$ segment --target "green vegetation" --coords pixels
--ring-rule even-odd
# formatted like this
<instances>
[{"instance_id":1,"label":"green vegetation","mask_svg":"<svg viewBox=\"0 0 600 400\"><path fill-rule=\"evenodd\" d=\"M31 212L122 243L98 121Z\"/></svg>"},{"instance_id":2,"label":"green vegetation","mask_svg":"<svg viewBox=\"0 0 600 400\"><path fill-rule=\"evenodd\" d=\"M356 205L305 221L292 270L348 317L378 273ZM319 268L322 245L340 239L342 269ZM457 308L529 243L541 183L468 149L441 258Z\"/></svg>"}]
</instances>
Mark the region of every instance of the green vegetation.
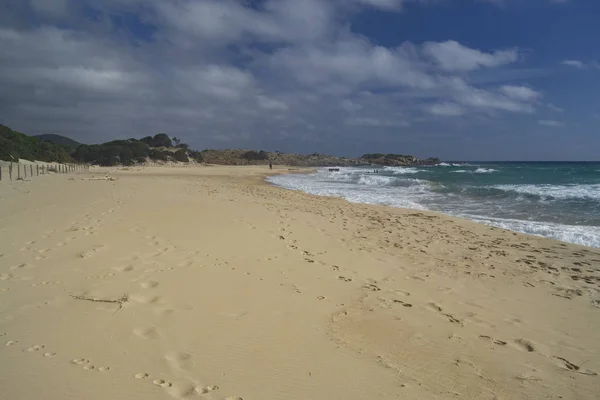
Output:
<instances>
[{"instance_id":1,"label":"green vegetation","mask_svg":"<svg viewBox=\"0 0 600 400\"><path fill-rule=\"evenodd\" d=\"M34 138L38 138L39 140L49 142L58 145L66 146L70 147L74 149L78 147L81 143L67 137L61 135L55 134L45 134L33 136Z\"/></svg>"},{"instance_id":2,"label":"green vegetation","mask_svg":"<svg viewBox=\"0 0 600 400\"><path fill-rule=\"evenodd\" d=\"M176 161L183 162L189 162L189 159L187 154L185 150L182 149L175 152L173 157L174 157Z\"/></svg>"},{"instance_id":3,"label":"green vegetation","mask_svg":"<svg viewBox=\"0 0 600 400\"><path fill-rule=\"evenodd\" d=\"M77 161L107 166L122 165L131 165L137 163L145 162L147 158L158 161L168 161L189 162L187 151L188 145L181 143L179 139L172 140L164 133L159 133L153 137L149 136L143 138L139 140L135 139L121 140L113 141L98 145L80 145L73 154L73 158ZM177 144L179 149L175 151L169 150L173 148L173 141ZM200 157L191 157L197 161L202 159L200 153Z\"/></svg>"},{"instance_id":4,"label":"green vegetation","mask_svg":"<svg viewBox=\"0 0 600 400\"><path fill-rule=\"evenodd\" d=\"M261 150L259 152L251 150L246 152L242 154L242 158L243 158L249 161L262 161L270 159L269 158L269 154Z\"/></svg>"},{"instance_id":5,"label":"green vegetation","mask_svg":"<svg viewBox=\"0 0 600 400\"><path fill-rule=\"evenodd\" d=\"M120 164L127 165L131 165L137 162L144 162L150 154L150 147L145 143L141 141L132 139L108 142L100 145L79 145L72 155L76 161L101 165L106 166L111 166Z\"/></svg>"},{"instance_id":6,"label":"green vegetation","mask_svg":"<svg viewBox=\"0 0 600 400\"><path fill-rule=\"evenodd\" d=\"M193 150L192 151L188 151L188 156L192 159L199 163L202 162L204 162L204 158L202 152Z\"/></svg>"},{"instance_id":7,"label":"green vegetation","mask_svg":"<svg viewBox=\"0 0 600 400\"><path fill-rule=\"evenodd\" d=\"M158 161L168 161L189 162L190 158L198 162L203 162L202 152L188 150L189 146L178 139L171 140L167 134L161 133L138 140L138 139L117 140L101 144L91 145L85 145L63 136L57 135L41 135L36 137L28 136L22 133L14 131L4 125L0 125L0 160L15 161L22 159L50 162L76 162L87 163L105 166L124 165L132 165L136 163L142 163L150 159Z\"/></svg>"},{"instance_id":8,"label":"green vegetation","mask_svg":"<svg viewBox=\"0 0 600 400\"><path fill-rule=\"evenodd\" d=\"M171 140L167 134L163 133L159 133L153 137L149 136L140 139L140 141L146 143L148 146L153 147L173 147L173 144Z\"/></svg>"},{"instance_id":9,"label":"green vegetation","mask_svg":"<svg viewBox=\"0 0 600 400\"><path fill-rule=\"evenodd\" d=\"M72 162L70 155L71 148L67 146L59 145L47 141L43 141L35 137L31 137L19 132L15 131L4 125L0 125L0 160L11 161L17 161L22 158L23 159L50 162Z\"/></svg>"}]
</instances>

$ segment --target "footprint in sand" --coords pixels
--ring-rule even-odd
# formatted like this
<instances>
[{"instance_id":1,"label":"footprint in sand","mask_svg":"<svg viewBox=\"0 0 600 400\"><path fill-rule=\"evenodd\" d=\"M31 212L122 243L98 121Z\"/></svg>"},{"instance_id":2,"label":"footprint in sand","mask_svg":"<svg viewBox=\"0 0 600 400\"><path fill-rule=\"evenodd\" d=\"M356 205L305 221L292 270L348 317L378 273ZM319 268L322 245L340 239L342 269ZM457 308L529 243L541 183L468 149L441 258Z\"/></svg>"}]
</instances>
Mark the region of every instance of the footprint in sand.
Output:
<instances>
[{"instance_id":1,"label":"footprint in sand","mask_svg":"<svg viewBox=\"0 0 600 400\"><path fill-rule=\"evenodd\" d=\"M163 379L156 379L152 381L154 385L159 386L163 388L169 388L173 386L174 385L170 382Z\"/></svg>"},{"instance_id":2,"label":"footprint in sand","mask_svg":"<svg viewBox=\"0 0 600 400\"><path fill-rule=\"evenodd\" d=\"M514 340L514 344L520 349L529 352L534 352L535 350L533 343L527 340L523 339L516 339L518 340Z\"/></svg>"},{"instance_id":3,"label":"footprint in sand","mask_svg":"<svg viewBox=\"0 0 600 400\"><path fill-rule=\"evenodd\" d=\"M71 360L71 364L82 367L83 370L90 371L98 369L92 364L90 360L81 358L79 358ZM104 371L107 367L102 367Z\"/></svg>"},{"instance_id":4,"label":"footprint in sand","mask_svg":"<svg viewBox=\"0 0 600 400\"><path fill-rule=\"evenodd\" d=\"M10 340L5 343L5 346L8 347L15 345L17 342L18 344L18 340Z\"/></svg>"},{"instance_id":5,"label":"footprint in sand","mask_svg":"<svg viewBox=\"0 0 600 400\"><path fill-rule=\"evenodd\" d=\"M210 386L201 387L197 387L195 388L195 392L202 395L205 394L215 391L219 389L219 386L215 385L208 385Z\"/></svg>"},{"instance_id":6,"label":"footprint in sand","mask_svg":"<svg viewBox=\"0 0 600 400\"><path fill-rule=\"evenodd\" d=\"M113 267L112 269L118 272L130 272L134 270L134 266L132 265L125 265L127 266Z\"/></svg>"},{"instance_id":7,"label":"footprint in sand","mask_svg":"<svg viewBox=\"0 0 600 400\"><path fill-rule=\"evenodd\" d=\"M36 352L46 347L42 344L40 345L35 345L30 347L23 351L30 352Z\"/></svg>"},{"instance_id":8,"label":"footprint in sand","mask_svg":"<svg viewBox=\"0 0 600 400\"><path fill-rule=\"evenodd\" d=\"M485 335L480 335L479 338L483 340L491 341L493 343L499 345L504 346L508 343L507 342L493 338L489 336Z\"/></svg>"},{"instance_id":9,"label":"footprint in sand","mask_svg":"<svg viewBox=\"0 0 600 400\"><path fill-rule=\"evenodd\" d=\"M142 372L138 373L137 373L133 376L137 379L145 379L150 377L151 376L147 373Z\"/></svg>"},{"instance_id":10,"label":"footprint in sand","mask_svg":"<svg viewBox=\"0 0 600 400\"><path fill-rule=\"evenodd\" d=\"M404 302L404 301L396 299L395 299L391 301L393 301L393 303L401 304L404 307L408 308L412 308L413 306L412 304Z\"/></svg>"},{"instance_id":11,"label":"footprint in sand","mask_svg":"<svg viewBox=\"0 0 600 400\"><path fill-rule=\"evenodd\" d=\"M338 279L344 282L351 282L352 280L353 279L342 276L338 276Z\"/></svg>"},{"instance_id":12,"label":"footprint in sand","mask_svg":"<svg viewBox=\"0 0 600 400\"><path fill-rule=\"evenodd\" d=\"M18 265L12 266L11 265L10 270L13 271L21 269L25 269L25 268L29 269L31 268L35 268L33 265L25 263L23 263Z\"/></svg>"},{"instance_id":13,"label":"footprint in sand","mask_svg":"<svg viewBox=\"0 0 600 400\"><path fill-rule=\"evenodd\" d=\"M143 288L147 289L156 288L160 283L156 281L146 281L148 282L144 282L140 283L140 286Z\"/></svg>"},{"instance_id":14,"label":"footprint in sand","mask_svg":"<svg viewBox=\"0 0 600 400\"><path fill-rule=\"evenodd\" d=\"M442 308L438 305L432 302L430 303L428 303L426 307L427 308L433 311L440 312L442 312Z\"/></svg>"},{"instance_id":15,"label":"footprint in sand","mask_svg":"<svg viewBox=\"0 0 600 400\"><path fill-rule=\"evenodd\" d=\"M377 285L369 283L368 283L364 285L363 288L370 291L376 292L381 290Z\"/></svg>"},{"instance_id":16,"label":"footprint in sand","mask_svg":"<svg viewBox=\"0 0 600 400\"><path fill-rule=\"evenodd\" d=\"M567 370L576 372L584 375L593 376L597 376L598 374L594 371L586 369L581 368L581 366L575 364L561 357L552 357L552 359L556 362L558 366Z\"/></svg>"}]
</instances>

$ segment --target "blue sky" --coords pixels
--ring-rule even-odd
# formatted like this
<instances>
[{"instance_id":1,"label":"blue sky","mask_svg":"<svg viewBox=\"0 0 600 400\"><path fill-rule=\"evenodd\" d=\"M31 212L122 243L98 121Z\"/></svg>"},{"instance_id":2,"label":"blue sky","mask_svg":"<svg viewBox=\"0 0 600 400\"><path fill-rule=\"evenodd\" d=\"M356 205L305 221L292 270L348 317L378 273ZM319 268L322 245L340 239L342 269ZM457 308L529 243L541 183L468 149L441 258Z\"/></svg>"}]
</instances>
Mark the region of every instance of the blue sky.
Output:
<instances>
[{"instance_id":1,"label":"blue sky","mask_svg":"<svg viewBox=\"0 0 600 400\"><path fill-rule=\"evenodd\" d=\"M393 152L455 160L600 160L600 23L600 2L589 0L85 0L0 0L0 122L30 134L59 133L87 143L166 132L181 138L195 148L250 148L310 153L315 152L354 156L369 152Z\"/></svg>"}]
</instances>

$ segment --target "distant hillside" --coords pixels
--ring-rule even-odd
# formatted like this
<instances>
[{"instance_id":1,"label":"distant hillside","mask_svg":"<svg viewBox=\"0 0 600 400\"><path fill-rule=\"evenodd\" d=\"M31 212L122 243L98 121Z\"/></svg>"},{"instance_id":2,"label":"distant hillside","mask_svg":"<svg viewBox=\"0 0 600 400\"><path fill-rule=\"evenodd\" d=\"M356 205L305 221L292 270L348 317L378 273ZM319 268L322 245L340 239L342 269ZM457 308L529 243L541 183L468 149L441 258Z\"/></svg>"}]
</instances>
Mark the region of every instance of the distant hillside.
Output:
<instances>
[{"instance_id":1,"label":"distant hillside","mask_svg":"<svg viewBox=\"0 0 600 400\"><path fill-rule=\"evenodd\" d=\"M56 144L38 139L13 130L6 126L0 124L0 160L11 161L17 161L22 158L23 159L50 162L73 162L69 154L72 149L70 147Z\"/></svg>"},{"instance_id":2,"label":"distant hillside","mask_svg":"<svg viewBox=\"0 0 600 400\"><path fill-rule=\"evenodd\" d=\"M171 139L167 134L163 133L138 139L117 140L101 144L91 145L80 144L72 139L59 135L41 135L33 137L12 130L4 125L0 125L0 160L17 161L21 158L49 162L80 162L105 166L141 164L149 160L165 162L169 161L186 163L191 161L228 165L265 165L271 162L281 165L315 167L338 166L398 166L433 165L441 163L438 158L419 159L410 155L387 154L366 154L358 158L350 158L324 155L316 153L308 155L248 150L205 150L201 152L189 150L189 146L175 137Z\"/></svg>"},{"instance_id":3,"label":"distant hillside","mask_svg":"<svg viewBox=\"0 0 600 400\"><path fill-rule=\"evenodd\" d=\"M42 141L50 142L57 145L61 145L68 146L74 149L78 147L81 143L67 137L61 135L55 134L45 134L41 135L32 136Z\"/></svg>"},{"instance_id":4,"label":"distant hillside","mask_svg":"<svg viewBox=\"0 0 600 400\"><path fill-rule=\"evenodd\" d=\"M234 165L266 165L271 161L276 164L281 165L315 167L340 166L367 166L371 165L392 166L433 165L441 163L438 158L419 159L415 157L406 155L386 154L366 154L359 158L350 158L324 155L316 153L308 155L276 152L271 152L248 150L206 150L202 152L202 156L205 162L213 164Z\"/></svg>"},{"instance_id":5,"label":"distant hillside","mask_svg":"<svg viewBox=\"0 0 600 400\"><path fill-rule=\"evenodd\" d=\"M198 162L204 161L200 152L188 150L188 146L175 138L171 139L166 133L159 133L153 137L149 136L139 139L117 140L101 144L93 145L79 145L71 155L76 161L105 166L124 165L129 165L146 162L148 159L156 161L161 161L165 162L170 161L187 163L192 159Z\"/></svg>"}]
</instances>

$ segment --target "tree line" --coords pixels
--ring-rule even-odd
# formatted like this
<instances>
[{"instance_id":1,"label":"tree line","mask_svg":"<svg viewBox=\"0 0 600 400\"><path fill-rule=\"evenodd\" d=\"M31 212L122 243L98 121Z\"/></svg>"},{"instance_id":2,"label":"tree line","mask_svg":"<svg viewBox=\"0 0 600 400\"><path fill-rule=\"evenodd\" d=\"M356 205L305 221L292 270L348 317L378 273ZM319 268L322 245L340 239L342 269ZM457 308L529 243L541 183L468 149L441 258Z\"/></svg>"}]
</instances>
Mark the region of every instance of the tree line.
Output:
<instances>
[{"instance_id":1,"label":"tree line","mask_svg":"<svg viewBox=\"0 0 600 400\"><path fill-rule=\"evenodd\" d=\"M165 133L160 133L154 136L149 136L139 139L116 140L101 144L91 145L80 144L76 147L57 144L17 132L3 125L0 125L0 160L11 161L17 161L21 159L66 163L70 162L89 163L103 166L126 165L132 165L136 163L142 163L149 159L157 161L168 161L189 162L190 158L198 162L203 162L202 152L189 150L189 146L176 137L172 139Z\"/></svg>"}]
</instances>

